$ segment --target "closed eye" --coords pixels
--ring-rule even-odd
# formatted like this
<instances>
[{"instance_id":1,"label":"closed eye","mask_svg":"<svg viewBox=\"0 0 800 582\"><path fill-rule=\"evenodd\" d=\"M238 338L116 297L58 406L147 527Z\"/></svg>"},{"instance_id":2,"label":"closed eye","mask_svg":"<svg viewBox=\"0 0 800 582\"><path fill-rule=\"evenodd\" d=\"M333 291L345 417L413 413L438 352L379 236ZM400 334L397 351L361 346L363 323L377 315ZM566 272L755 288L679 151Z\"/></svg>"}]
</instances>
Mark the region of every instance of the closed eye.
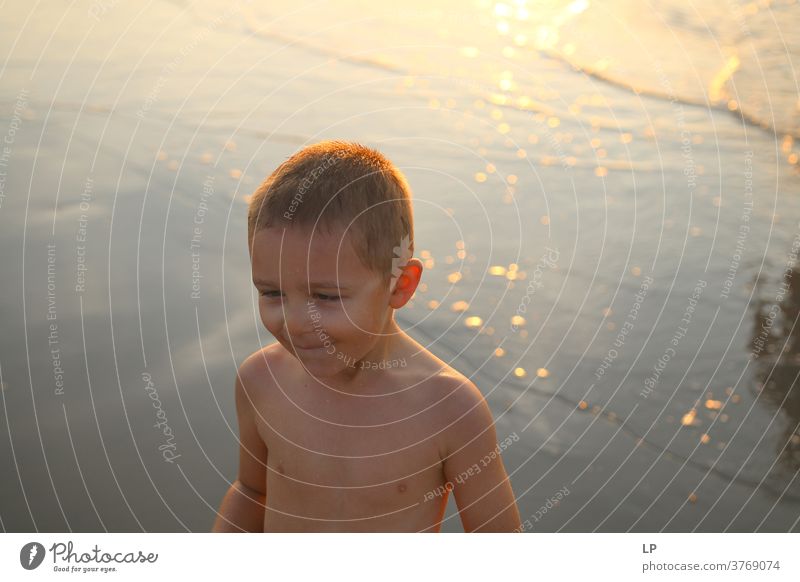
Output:
<instances>
[{"instance_id":1,"label":"closed eye","mask_svg":"<svg viewBox=\"0 0 800 582\"><path fill-rule=\"evenodd\" d=\"M323 301L336 301L342 298L340 296L324 294L316 293L318 294L314 294L315 297ZM259 296L270 298L277 298L282 293L279 291L270 290L272 291L261 291Z\"/></svg>"},{"instance_id":2,"label":"closed eye","mask_svg":"<svg viewBox=\"0 0 800 582\"><path fill-rule=\"evenodd\" d=\"M329 295L323 294L315 294L315 296L324 301L332 301L339 300L340 296Z\"/></svg>"}]
</instances>

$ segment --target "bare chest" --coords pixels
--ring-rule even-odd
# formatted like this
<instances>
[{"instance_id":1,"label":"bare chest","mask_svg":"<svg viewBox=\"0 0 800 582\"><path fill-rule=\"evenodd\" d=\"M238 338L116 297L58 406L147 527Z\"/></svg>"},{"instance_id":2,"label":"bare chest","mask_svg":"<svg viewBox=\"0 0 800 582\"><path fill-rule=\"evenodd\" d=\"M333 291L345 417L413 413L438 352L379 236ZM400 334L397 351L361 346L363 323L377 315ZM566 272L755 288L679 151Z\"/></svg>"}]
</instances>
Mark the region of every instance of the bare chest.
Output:
<instances>
[{"instance_id":1,"label":"bare chest","mask_svg":"<svg viewBox=\"0 0 800 582\"><path fill-rule=\"evenodd\" d=\"M289 514L324 520L339 519L373 520L403 513L434 519L441 509L426 501L426 493L436 489L444 482L436 426L432 413L404 403L401 398L391 400L363 399L349 407L301 398L294 400L284 395L280 399L274 398L259 422L259 431L268 449L267 485L269 504Z\"/></svg>"}]
</instances>

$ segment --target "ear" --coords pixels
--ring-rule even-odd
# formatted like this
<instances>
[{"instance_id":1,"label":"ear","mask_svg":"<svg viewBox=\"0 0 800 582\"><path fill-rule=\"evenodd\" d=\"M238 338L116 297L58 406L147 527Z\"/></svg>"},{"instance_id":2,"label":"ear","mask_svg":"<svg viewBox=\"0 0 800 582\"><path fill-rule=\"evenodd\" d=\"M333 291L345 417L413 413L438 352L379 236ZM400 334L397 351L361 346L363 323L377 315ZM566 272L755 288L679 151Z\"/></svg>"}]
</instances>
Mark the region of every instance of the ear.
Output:
<instances>
[{"instance_id":1,"label":"ear","mask_svg":"<svg viewBox=\"0 0 800 582\"><path fill-rule=\"evenodd\" d=\"M423 270L423 264L421 260L417 258L411 258L408 262L402 269L402 273L396 282L395 287L390 296L389 304L393 309L398 309L404 306L410 299L414 293L420 281Z\"/></svg>"}]
</instances>

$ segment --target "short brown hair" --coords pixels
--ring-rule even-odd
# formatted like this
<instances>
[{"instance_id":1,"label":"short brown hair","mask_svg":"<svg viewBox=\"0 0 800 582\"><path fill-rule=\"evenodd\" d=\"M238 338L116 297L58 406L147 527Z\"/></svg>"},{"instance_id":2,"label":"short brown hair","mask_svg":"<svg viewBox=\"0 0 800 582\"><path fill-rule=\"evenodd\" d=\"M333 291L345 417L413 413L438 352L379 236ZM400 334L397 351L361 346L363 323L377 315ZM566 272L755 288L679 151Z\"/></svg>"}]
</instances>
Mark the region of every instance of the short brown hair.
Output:
<instances>
[{"instance_id":1,"label":"short brown hair","mask_svg":"<svg viewBox=\"0 0 800 582\"><path fill-rule=\"evenodd\" d=\"M277 225L313 226L330 232L331 226L340 226L348 229L356 253L365 266L388 279L392 272L393 251L406 236L410 244L408 248L413 254L413 216L410 187L400 170L378 151L359 144L341 141L324 141L303 148L284 161L257 189L251 198L248 211L248 245L252 245L255 234L261 229Z\"/></svg>"}]
</instances>

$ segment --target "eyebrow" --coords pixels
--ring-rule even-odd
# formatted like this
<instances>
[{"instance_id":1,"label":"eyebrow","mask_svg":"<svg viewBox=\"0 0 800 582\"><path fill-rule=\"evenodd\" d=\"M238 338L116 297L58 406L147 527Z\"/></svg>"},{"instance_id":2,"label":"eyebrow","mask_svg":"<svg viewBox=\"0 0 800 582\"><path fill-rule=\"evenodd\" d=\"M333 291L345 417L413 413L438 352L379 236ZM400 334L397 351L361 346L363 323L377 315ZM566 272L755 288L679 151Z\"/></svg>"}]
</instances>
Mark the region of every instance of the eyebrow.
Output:
<instances>
[{"instance_id":1,"label":"eyebrow","mask_svg":"<svg viewBox=\"0 0 800 582\"><path fill-rule=\"evenodd\" d=\"M329 288L343 290L349 290L349 288L345 286L339 286L336 282L330 281L318 281L314 282L310 282L309 285L312 288ZM272 281L264 280L260 280L254 279L254 284L259 285L271 287L280 287Z\"/></svg>"}]
</instances>

